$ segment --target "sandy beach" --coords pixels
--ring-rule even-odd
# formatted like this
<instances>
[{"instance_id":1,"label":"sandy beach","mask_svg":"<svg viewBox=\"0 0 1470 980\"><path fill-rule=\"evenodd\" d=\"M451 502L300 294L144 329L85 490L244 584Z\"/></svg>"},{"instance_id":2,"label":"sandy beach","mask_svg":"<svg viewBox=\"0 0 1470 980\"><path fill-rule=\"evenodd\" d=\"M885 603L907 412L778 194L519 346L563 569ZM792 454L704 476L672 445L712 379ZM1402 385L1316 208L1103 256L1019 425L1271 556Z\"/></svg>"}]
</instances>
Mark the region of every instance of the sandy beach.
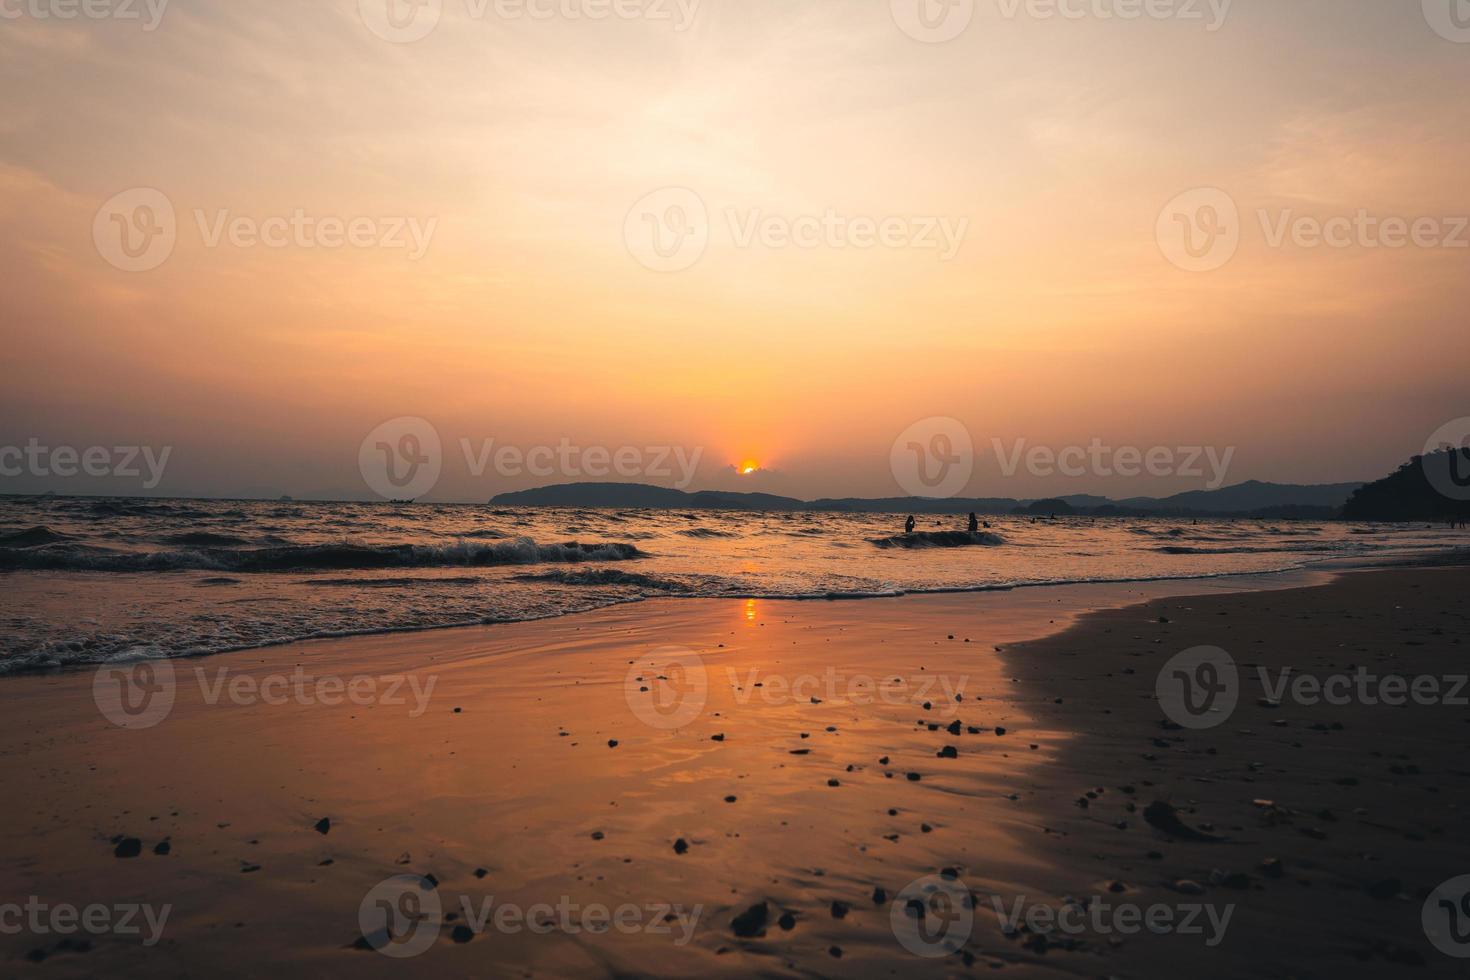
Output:
<instances>
[{"instance_id":1,"label":"sandy beach","mask_svg":"<svg viewBox=\"0 0 1470 980\"><path fill-rule=\"evenodd\" d=\"M153 698L119 714L118 686L87 671L6 679L0 893L43 906L104 906L120 926L109 935L0 935L6 973L57 976L123 975L388 976L411 968L449 975L966 975L1000 968L1013 975L1378 976L1406 965L1447 976L1459 966L1426 942L1419 908L1432 887L1470 864L1456 786L1464 709L1440 705L1261 706L1255 666L1446 676L1462 670L1464 568L1268 576L838 602L654 601L542 622L306 643L161 665ZM1198 732L1168 722L1154 693L1158 669L1175 654L1203 643L1228 650L1241 668L1240 702L1229 722ZM1035 935L1024 916L1034 907L1060 909L1068 899L1164 908L1174 925L1160 935L1094 917L1085 931ZM417 914L411 934L373 935L359 912L383 898Z\"/></svg>"}]
</instances>

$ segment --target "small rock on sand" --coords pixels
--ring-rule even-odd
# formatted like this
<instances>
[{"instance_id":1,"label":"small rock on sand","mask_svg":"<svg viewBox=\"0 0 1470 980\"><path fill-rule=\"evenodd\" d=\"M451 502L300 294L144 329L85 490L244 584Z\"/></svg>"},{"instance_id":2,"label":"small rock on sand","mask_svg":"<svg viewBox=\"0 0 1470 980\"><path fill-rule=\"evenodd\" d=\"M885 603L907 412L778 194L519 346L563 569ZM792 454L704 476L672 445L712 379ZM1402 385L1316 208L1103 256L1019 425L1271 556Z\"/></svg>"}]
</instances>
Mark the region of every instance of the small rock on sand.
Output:
<instances>
[{"instance_id":1,"label":"small rock on sand","mask_svg":"<svg viewBox=\"0 0 1470 980\"><path fill-rule=\"evenodd\" d=\"M754 938L764 935L769 913L768 902L762 901L751 906L744 912L736 916L731 923L732 930L737 937L744 938Z\"/></svg>"}]
</instances>

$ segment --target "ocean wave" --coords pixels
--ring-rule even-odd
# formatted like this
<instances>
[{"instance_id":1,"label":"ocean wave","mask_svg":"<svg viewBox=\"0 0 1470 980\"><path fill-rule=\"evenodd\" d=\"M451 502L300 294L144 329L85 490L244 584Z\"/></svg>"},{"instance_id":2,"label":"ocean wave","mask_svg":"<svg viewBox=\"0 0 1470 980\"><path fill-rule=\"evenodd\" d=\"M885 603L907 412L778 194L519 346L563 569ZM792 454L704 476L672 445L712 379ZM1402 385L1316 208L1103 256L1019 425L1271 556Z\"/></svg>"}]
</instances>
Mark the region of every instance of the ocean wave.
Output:
<instances>
[{"instance_id":1,"label":"ocean wave","mask_svg":"<svg viewBox=\"0 0 1470 980\"><path fill-rule=\"evenodd\" d=\"M194 531L165 536L159 539L162 543L188 547L226 547L244 545L249 543L248 539L232 535L210 532Z\"/></svg>"},{"instance_id":2,"label":"ocean wave","mask_svg":"<svg viewBox=\"0 0 1470 980\"><path fill-rule=\"evenodd\" d=\"M946 548L984 546L998 546L1006 543L1002 537L993 533L984 532L972 534L966 531L938 531L936 532L919 532L882 538L868 539L875 546L885 549L897 548L908 549Z\"/></svg>"},{"instance_id":3,"label":"ocean wave","mask_svg":"<svg viewBox=\"0 0 1470 980\"><path fill-rule=\"evenodd\" d=\"M0 570L61 570L117 572L153 572L187 570L257 573L335 569L370 569L501 565L631 560L648 556L632 544L567 542L541 545L526 537L489 544L462 541L448 545L394 545L366 546L346 544L286 546L244 550L197 548L173 551L133 553L78 545L48 545L32 548L0 548Z\"/></svg>"},{"instance_id":4,"label":"ocean wave","mask_svg":"<svg viewBox=\"0 0 1470 980\"><path fill-rule=\"evenodd\" d=\"M35 526L22 531L0 534L0 547L4 547L20 549L33 548L73 540L70 536L53 530L45 526Z\"/></svg>"},{"instance_id":5,"label":"ocean wave","mask_svg":"<svg viewBox=\"0 0 1470 980\"><path fill-rule=\"evenodd\" d=\"M583 586L602 586L621 585L653 590L662 593L686 593L692 590L686 585L657 577L619 569L602 567L570 570L557 570L535 573L525 573L514 576L516 580L551 582L559 584Z\"/></svg>"},{"instance_id":6,"label":"ocean wave","mask_svg":"<svg viewBox=\"0 0 1470 980\"><path fill-rule=\"evenodd\" d=\"M1266 546L1254 547L1247 546L1214 548L1180 545L1169 545L1155 547L1149 550L1162 554L1181 555L1275 554L1318 553L1340 552L1344 550L1329 543L1304 543L1293 544L1282 544L1270 547ZM1359 544L1358 549L1370 548L1368 544Z\"/></svg>"},{"instance_id":7,"label":"ocean wave","mask_svg":"<svg viewBox=\"0 0 1470 980\"><path fill-rule=\"evenodd\" d=\"M692 538L732 538L741 536L735 532L721 531L709 528L700 527L679 530L675 533Z\"/></svg>"}]
</instances>

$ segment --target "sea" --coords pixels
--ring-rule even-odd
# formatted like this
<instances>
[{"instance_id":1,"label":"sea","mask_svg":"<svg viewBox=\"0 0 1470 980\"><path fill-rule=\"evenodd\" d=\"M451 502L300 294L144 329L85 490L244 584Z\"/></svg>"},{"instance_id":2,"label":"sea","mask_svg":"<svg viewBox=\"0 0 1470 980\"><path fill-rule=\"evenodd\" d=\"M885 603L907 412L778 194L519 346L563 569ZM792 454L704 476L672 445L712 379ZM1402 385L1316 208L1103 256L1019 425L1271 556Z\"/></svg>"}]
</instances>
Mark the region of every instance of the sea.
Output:
<instances>
[{"instance_id":1,"label":"sea","mask_svg":"<svg viewBox=\"0 0 1470 980\"><path fill-rule=\"evenodd\" d=\"M526 508L468 505L114 498L0 497L0 674L215 653L328 637L510 622L559 616L653 598L740 597L832 601L920 593L997 590L1067 583L1197 578L1292 570L1323 561L1431 553L1470 545L1470 533L1434 526L1260 521L1001 517L971 538L961 517L919 516L918 535L904 536L902 514Z\"/></svg>"}]
</instances>

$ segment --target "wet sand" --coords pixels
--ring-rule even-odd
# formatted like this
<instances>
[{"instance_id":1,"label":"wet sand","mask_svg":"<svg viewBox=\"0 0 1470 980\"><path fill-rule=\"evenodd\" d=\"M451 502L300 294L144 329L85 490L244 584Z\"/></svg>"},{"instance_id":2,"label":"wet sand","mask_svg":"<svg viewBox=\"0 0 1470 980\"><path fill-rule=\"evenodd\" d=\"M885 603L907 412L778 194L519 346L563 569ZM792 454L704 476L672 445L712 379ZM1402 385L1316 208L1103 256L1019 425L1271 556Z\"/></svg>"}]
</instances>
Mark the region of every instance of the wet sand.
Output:
<instances>
[{"instance_id":1,"label":"wet sand","mask_svg":"<svg viewBox=\"0 0 1470 980\"><path fill-rule=\"evenodd\" d=\"M167 716L103 717L90 672L14 678L4 681L0 895L54 905L170 908L156 945L135 934L0 934L0 963L7 974L47 976L796 975L1231 976L1380 976L1399 969L1446 976L1459 966L1424 940L1418 910L1429 888L1470 866L1460 802L1466 710L1446 707L1260 707L1252 664L1290 664L1314 673L1363 664L1385 672L1450 674L1463 669L1465 569L1326 574L1059 588L830 603L708 600L650 602L539 623L324 641L176 663ZM991 899L1058 906L1066 896L1140 904L1235 906L1220 943L1181 934L1006 935ZM1241 704L1229 722L1209 731L1168 730L1154 694L1156 672L1171 655L1201 643L1226 648L1243 668ZM399 959L373 950L385 936L364 934L359 908L385 878L432 875L423 952ZM936 874L940 890L964 889L977 906L948 915L933 901L921 935L903 889ZM1191 843L1143 818L1153 802L1168 802L1191 832L1229 839ZM512 918L469 929L486 902L531 913L554 928L538 934ZM960 954L918 957L895 938L894 919L930 953L967 929ZM624 910L623 928L572 930L591 905Z\"/></svg>"}]
</instances>

